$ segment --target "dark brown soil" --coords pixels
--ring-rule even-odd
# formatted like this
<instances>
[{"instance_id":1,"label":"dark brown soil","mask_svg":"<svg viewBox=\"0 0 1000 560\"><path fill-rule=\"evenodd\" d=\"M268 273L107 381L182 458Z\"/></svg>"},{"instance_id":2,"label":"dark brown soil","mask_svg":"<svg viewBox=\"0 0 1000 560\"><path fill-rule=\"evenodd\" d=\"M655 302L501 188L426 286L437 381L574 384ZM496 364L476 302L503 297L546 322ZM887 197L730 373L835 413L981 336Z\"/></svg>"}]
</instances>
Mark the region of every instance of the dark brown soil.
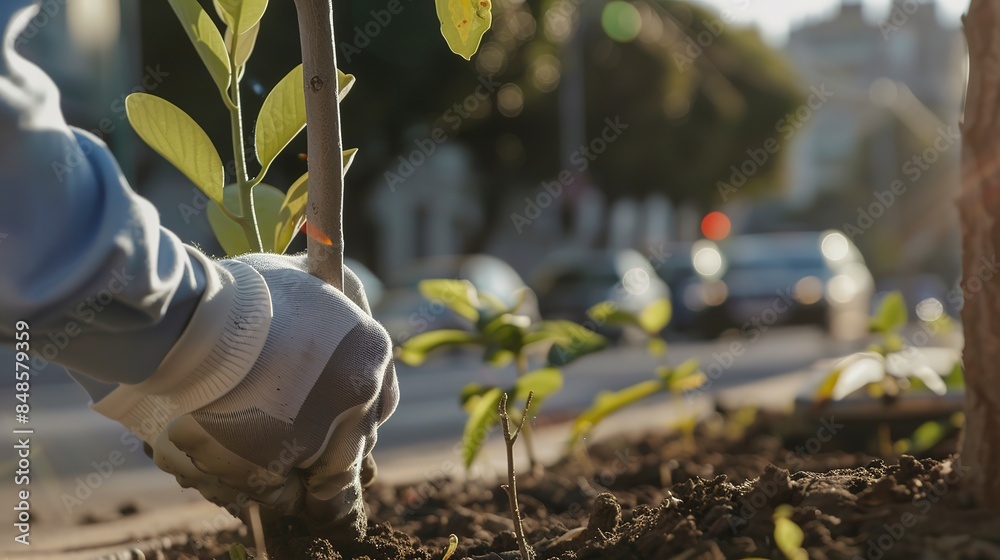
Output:
<instances>
[{"instance_id":1,"label":"dark brown soil","mask_svg":"<svg viewBox=\"0 0 1000 560\"><path fill-rule=\"evenodd\" d=\"M954 436L920 458L904 455L889 464L866 454L871 426L841 426L830 419L823 424L777 417L758 418L749 425L722 416L700 426L693 437L657 434L607 441L549 468L543 478L519 478L519 495L526 536L538 559L736 559L749 557L784 558L773 541L773 510L782 503L793 506L792 520L805 532L803 546L811 559L895 558L1000 559L1000 513L971 510L962 506L962 466L947 455L956 447ZM453 559L519 559L505 493L498 487L433 479L424 483L394 488L376 485L366 491L370 508L368 536L363 542L335 548L327 541L292 532L271 545L281 560L368 558L372 560L441 560L450 534L458 535L460 545ZM225 542L248 542L245 533L192 538L167 553L168 559L228 558Z\"/></svg>"}]
</instances>

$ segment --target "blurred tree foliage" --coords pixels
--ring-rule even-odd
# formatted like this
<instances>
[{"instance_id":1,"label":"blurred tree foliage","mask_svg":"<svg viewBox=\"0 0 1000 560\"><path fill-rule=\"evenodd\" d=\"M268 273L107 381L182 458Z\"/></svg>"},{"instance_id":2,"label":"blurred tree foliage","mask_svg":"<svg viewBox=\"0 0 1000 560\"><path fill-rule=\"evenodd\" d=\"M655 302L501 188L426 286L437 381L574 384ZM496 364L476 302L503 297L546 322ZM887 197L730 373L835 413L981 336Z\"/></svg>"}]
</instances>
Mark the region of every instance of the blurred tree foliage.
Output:
<instances>
[{"instance_id":1,"label":"blurred tree foliage","mask_svg":"<svg viewBox=\"0 0 1000 560\"><path fill-rule=\"evenodd\" d=\"M642 18L636 37L626 43L611 39L601 24L604 3L590 0L497 0L494 24L472 64L452 55L441 38L425 32L437 26L433 2L414 0L336 0L339 65L359 78L350 99L345 102L343 120L345 145L360 147L346 194L345 234L352 240L370 239L371 226L362 205L373 188L385 187L384 171L397 169L397 157L418 149L414 141L429 138L436 127L471 148L483 173L488 208L514 186L533 186L556 177L566 164L566 155L579 146L560 146L560 81L566 78L562 63L573 44L582 44L586 140L599 137L607 119L618 119L630 127L587 167L588 179L612 197L662 192L675 201L690 200L705 208L720 201L717 182L729 180L732 165L740 165L769 139L783 140L777 124L802 100L798 84L783 58L763 44L755 32L729 27L718 14L675 0L637 0L631 4ZM173 101L200 122L223 153L228 152L229 132L226 113L214 105L217 95L166 2L143 2L143 61L170 73L155 93ZM256 114L265 93L301 59L292 2L271 2L244 80L245 114ZM305 162L294 155L305 151L305 135L301 135L275 164L274 171L289 182L305 170ZM783 150L770 157L739 194L778 184L776 163ZM512 117L498 111L497 99L507 99L498 88L510 83L519 88L524 107ZM578 43L565 40L566 22L572 22L583 35ZM200 0L212 15L211 0Z\"/></svg>"}]
</instances>

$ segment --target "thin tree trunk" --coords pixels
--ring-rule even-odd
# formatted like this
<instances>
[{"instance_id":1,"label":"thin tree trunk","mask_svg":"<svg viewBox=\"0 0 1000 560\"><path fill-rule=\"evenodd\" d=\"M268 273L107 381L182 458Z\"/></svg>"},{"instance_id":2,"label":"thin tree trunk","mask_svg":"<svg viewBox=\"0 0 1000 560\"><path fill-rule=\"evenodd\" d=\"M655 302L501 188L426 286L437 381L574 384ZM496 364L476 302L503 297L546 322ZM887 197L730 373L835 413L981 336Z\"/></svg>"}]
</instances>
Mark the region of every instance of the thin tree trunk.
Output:
<instances>
[{"instance_id":1,"label":"thin tree trunk","mask_svg":"<svg viewBox=\"0 0 1000 560\"><path fill-rule=\"evenodd\" d=\"M308 188L307 227L308 268L310 273L343 291L343 259L344 243L342 223L343 181L342 146L338 94L339 89L335 49L332 0L295 0L301 44L306 105L309 184Z\"/></svg>"},{"instance_id":2,"label":"thin tree trunk","mask_svg":"<svg viewBox=\"0 0 1000 560\"><path fill-rule=\"evenodd\" d=\"M996 250L1000 243L997 221L1000 216L1000 31L1000 0L973 0L964 21L964 31L969 47L969 75L965 111L962 126L962 189L957 201L961 218L963 255L962 262L964 304L961 312L965 339L964 361L966 381L966 419L961 448L962 465L970 468L965 476L969 496L981 503L994 505L1000 503L1000 278L995 269Z\"/></svg>"}]
</instances>

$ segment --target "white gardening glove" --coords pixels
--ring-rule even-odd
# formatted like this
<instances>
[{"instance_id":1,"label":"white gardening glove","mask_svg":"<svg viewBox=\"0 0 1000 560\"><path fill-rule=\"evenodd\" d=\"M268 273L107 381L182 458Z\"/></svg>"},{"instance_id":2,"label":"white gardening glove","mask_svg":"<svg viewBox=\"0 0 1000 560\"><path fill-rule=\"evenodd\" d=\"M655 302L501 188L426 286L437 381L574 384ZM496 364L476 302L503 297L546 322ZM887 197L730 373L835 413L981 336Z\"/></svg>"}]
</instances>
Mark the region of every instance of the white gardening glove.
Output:
<instances>
[{"instance_id":1,"label":"white gardening glove","mask_svg":"<svg viewBox=\"0 0 1000 560\"><path fill-rule=\"evenodd\" d=\"M391 357L391 341L382 327L371 317L360 281L351 271L345 271L345 294L306 273L305 257L254 254L213 263L194 249L190 250L214 275L185 332L154 374L141 384L120 387L93 406L96 410L125 424L149 444L158 467L175 475L181 485L198 488L205 497L238 514L251 498L282 514L304 514L313 525L344 526L349 532L364 532L365 519L360 494L362 468L375 443L377 427L393 413L398 400L398 387Z\"/></svg>"}]
</instances>

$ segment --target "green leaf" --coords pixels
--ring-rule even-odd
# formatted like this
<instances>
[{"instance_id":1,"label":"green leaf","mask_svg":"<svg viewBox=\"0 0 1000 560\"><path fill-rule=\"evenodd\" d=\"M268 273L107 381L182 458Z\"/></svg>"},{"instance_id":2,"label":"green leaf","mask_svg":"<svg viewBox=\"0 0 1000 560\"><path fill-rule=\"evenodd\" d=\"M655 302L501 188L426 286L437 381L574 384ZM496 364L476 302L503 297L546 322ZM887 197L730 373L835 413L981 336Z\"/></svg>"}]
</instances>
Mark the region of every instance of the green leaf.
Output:
<instances>
[{"instance_id":1,"label":"green leaf","mask_svg":"<svg viewBox=\"0 0 1000 560\"><path fill-rule=\"evenodd\" d=\"M126 98L126 113L130 123L138 135L152 148L177 168L211 199L220 204L223 198L224 168L220 157L208 136L196 122L182 110L164 99L145 93L133 93Z\"/></svg>"},{"instance_id":2,"label":"green leaf","mask_svg":"<svg viewBox=\"0 0 1000 560\"><path fill-rule=\"evenodd\" d=\"M352 88L356 80L355 76L351 74L346 74L338 69L338 101L343 101L343 100Z\"/></svg>"},{"instance_id":3,"label":"green leaf","mask_svg":"<svg viewBox=\"0 0 1000 560\"><path fill-rule=\"evenodd\" d=\"M278 221L274 233L275 243L274 241L275 252L284 253L295 236L301 229L306 219L306 206L308 191L308 172L296 180L288 190L279 212ZM357 152L356 148L343 151L343 160L345 172L350 166Z\"/></svg>"},{"instance_id":4,"label":"green leaf","mask_svg":"<svg viewBox=\"0 0 1000 560\"><path fill-rule=\"evenodd\" d=\"M507 366L515 357L514 353L508 350L494 346L488 346L484 353L483 360L487 365L496 368L502 368Z\"/></svg>"},{"instance_id":5,"label":"green leaf","mask_svg":"<svg viewBox=\"0 0 1000 560\"><path fill-rule=\"evenodd\" d=\"M524 344L523 340L527 329L531 326L531 319L526 316L509 313L502 313L482 325L482 320L477 326L482 334L489 340L491 345L514 352L519 353Z\"/></svg>"},{"instance_id":6,"label":"green leaf","mask_svg":"<svg viewBox=\"0 0 1000 560\"><path fill-rule=\"evenodd\" d=\"M652 337L647 342L647 350L649 354L656 357L663 356L667 352L668 346L664 339L657 337Z\"/></svg>"},{"instance_id":7,"label":"green leaf","mask_svg":"<svg viewBox=\"0 0 1000 560\"><path fill-rule=\"evenodd\" d=\"M437 14L441 25L441 32L452 51L468 60L475 54L483 36L492 24L491 0L435 0Z\"/></svg>"},{"instance_id":8,"label":"green leaf","mask_svg":"<svg viewBox=\"0 0 1000 560\"><path fill-rule=\"evenodd\" d=\"M563 386L563 374L558 368L543 368L528 373L516 380L514 392L514 400L526 401L529 393L533 391L532 408L536 408L535 404L539 404L547 398L561 390Z\"/></svg>"},{"instance_id":9,"label":"green leaf","mask_svg":"<svg viewBox=\"0 0 1000 560\"><path fill-rule=\"evenodd\" d=\"M233 61L238 69L242 70L252 53L259 33L260 25L260 21L238 37L238 40L234 43L234 34L231 28L227 28L225 33L224 40L227 49L231 54L235 46L236 51L233 55Z\"/></svg>"},{"instance_id":10,"label":"green leaf","mask_svg":"<svg viewBox=\"0 0 1000 560\"><path fill-rule=\"evenodd\" d=\"M228 99L228 92L230 77L230 63L225 43L221 34L209 15L199 4L196 0L168 0L204 65L209 72L223 97Z\"/></svg>"},{"instance_id":11,"label":"green leaf","mask_svg":"<svg viewBox=\"0 0 1000 560\"><path fill-rule=\"evenodd\" d=\"M928 421L921 425L915 430L910 438L910 444L907 451L911 453L920 453L929 450L945 439L951 427L950 423L946 422L932 421Z\"/></svg>"},{"instance_id":12,"label":"green leaf","mask_svg":"<svg viewBox=\"0 0 1000 560\"><path fill-rule=\"evenodd\" d=\"M343 172L346 174L353 162L358 151L358 148L350 148L342 152L342 158Z\"/></svg>"},{"instance_id":13,"label":"green leaf","mask_svg":"<svg viewBox=\"0 0 1000 560\"><path fill-rule=\"evenodd\" d=\"M672 315L672 307L669 299L661 298L653 302L641 311L638 317L639 326L648 334L652 336L658 335L667 325L671 319Z\"/></svg>"},{"instance_id":14,"label":"green leaf","mask_svg":"<svg viewBox=\"0 0 1000 560\"><path fill-rule=\"evenodd\" d=\"M230 560L247 560L248 556L245 547L241 544L235 543L230 546L229 553Z\"/></svg>"},{"instance_id":15,"label":"green leaf","mask_svg":"<svg viewBox=\"0 0 1000 560\"><path fill-rule=\"evenodd\" d=\"M707 381L707 376L699 370L699 362L695 359L690 359L675 368L664 366L657 369L657 375L663 382L668 390L673 393L682 393L694 390L703 386Z\"/></svg>"},{"instance_id":16,"label":"green leaf","mask_svg":"<svg viewBox=\"0 0 1000 560\"><path fill-rule=\"evenodd\" d=\"M274 246L276 252L284 253L296 234L301 228L305 218L308 189L308 173L305 173L290 186L279 209L278 220L274 232Z\"/></svg>"},{"instance_id":17,"label":"green leaf","mask_svg":"<svg viewBox=\"0 0 1000 560\"><path fill-rule=\"evenodd\" d=\"M818 402L824 402L828 401L832 398L833 392L838 382L842 368L834 368L827 376L817 389L814 395L814 399Z\"/></svg>"},{"instance_id":18,"label":"green leaf","mask_svg":"<svg viewBox=\"0 0 1000 560\"><path fill-rule=\"evenodd\" d=\"M625 407L663 390L665 385L659 380L648 380L614 392L603 392L598 395L592 405L575 419L573 423L570 444L574 445L581 438L588 433L601 421L609 415L620 410Z\"/></svg>"},{"instance_id":19,"label":"green leaf","mask_svg":"<svg viewBox=\"0 0 1000 560\"><path fill-rule=\"evenodd\" d=\"M896 331L906 325L908 321L908 314L904 298L900 291L894 291L885 296L879 305L871 320L870 326L872 331L882 333L890 333Z\"/></svg>"},{"instance_id":20,"label":"green leaf","mask_svg":"<svg viewBox=\"0 0 1000 560\"><path fill-rule=\"evenodd\" d=\"M441 560L449 560L453 556L457 549L459 542L459 538L454 534L449 534L449 544Z\"/></svg>"},{"instance_id":21,"label":"green leaf","mask_svg":"<svg viewBox=\"0 0 1000 560\"><path fill-rule=\"evenodd\" d=\"M964 370L960 361L955 363L948 375L943 378L946 387L950 389L960 389L965 387L964 379Z\"/></svg>"},{"instance_id":22,"label":"green leaf","mask_svg":"<svg viewBox=\"0 0 1000 560\"><path fill-rule=\"evenodd\" d=\"M265 252L275 252L274 237L267 233L275 231L279 218L279 210L286 195L274 187L263 183L255 186L252 192L258 227L261 237L262 247ZM242 227L223 213L218 204L213 202L208 205L207 210L208 220L213 232L228 256L236 256L251 252L251 246ZM224 200L227 208L235 215L238 205L239 195L238 186L233 184L225 187Z\"/></svg>"},{"instance_id":23,"label":"green leaf","mask_svg":"<svg viewBox=\"0 0 1000 560\"><path fill-rule=\"evenodd\" d=\"M606 324L611 325L629 325L640 326L639 318L635 315L621 309L619 305L611 301L606 301L596 304L587 310L587 315L600 325Z\"/></svg>"},{"instance_id":24,"label":"green leaf","mask_svg":"<svg viewBox=\"0 0 1000 560\"><path fill-rule=\"evenodd\" d=\"M562 320L542 321L538 326L534 334L542 339L551 339L555 341L549 351L547 359L549 365L558 367L566 365L585 355L601 350L606 347L607 341L604 337L574 322Z\"/></svg>"},{"instance_id":25,"label":"green leaf","mask_svg":"<svg viewBox=\"0 0 1000 560\"><path fill-rule=\"evenodd\" d=\"M268 95L261 107L255 127L255 143L257 158L262 168L261 175L265 173L274 159L306 125L305 97L303 90L303 69L301 63L281 79Z\"/></svg>"},{"instance_id":26,"label":"green leaf","mask_svg":"<svg viewBox=\"0 0 1000 560\"><path fill-rule=\"evenodd\" d=\"M477 398L495 388L494 386L488 386L473 382L468 384L463 387L460 393L460 402L463 408L468 412L470 412L473 404L475 404Z\"/></svg>"},{"instance_id":27,"label":"green leaf","mask_svg":"<svg viewBox=\"0 0 1000 560\"><path fill-rule=\"evenodd\" d=\"M789 518L785 517L777 517L775 521L774 537L776 545L787 560L808 560L808 556L805 550L801 549L801 545L804 540L804 534L801 528Z\"/></svg>"},{"instance_id":28,"label":"green leaf","mask_svg":"<svg viewBox=\"0 0 1000 560\"><path fill-rule=\"evenodd\" d=\"M499 421L499 404L503 390L494 388L481 395L474 403L465 427L461 442L463 458L466 468L469 468L481 449L490 428Z\"/></svg>"},{"instance_id":29,"label":"green leaf","mask_svg":"<svg viewBox=\"0 0 1000 560\"><path fill-rule=\"evenodd\" d=\"M227 26L238 34L243 34L259 23L267 7L267 0L213 0L216 10Z\"/></svg>"},{"instance_id":30,"label":"green leaf","mask_svg":"<svg viewBox=\"0 0 1000 560\"><path fill-rule=\"evenodd\" d=\"M463 330L449 329L443 329L420 334L413 337L404 342L399 349L398 359L411 366L421 365L426 359L429 353L443 347L480 343L478 336Z\"/></svg>"},{"instance_id":31,"label":"green leaf","mask_svg":"<svg viewBox=\"0 0 1000 560\"><path fill-rule=\"evenodd\" d=\"M477 321L479 317L478 309L479 303L476 290L472 283L466 280L438 279L420 281L419 290L426 299L432 302L437 301L442 303L458 315L473 322Z\"/></svg>"}]
</instances>

